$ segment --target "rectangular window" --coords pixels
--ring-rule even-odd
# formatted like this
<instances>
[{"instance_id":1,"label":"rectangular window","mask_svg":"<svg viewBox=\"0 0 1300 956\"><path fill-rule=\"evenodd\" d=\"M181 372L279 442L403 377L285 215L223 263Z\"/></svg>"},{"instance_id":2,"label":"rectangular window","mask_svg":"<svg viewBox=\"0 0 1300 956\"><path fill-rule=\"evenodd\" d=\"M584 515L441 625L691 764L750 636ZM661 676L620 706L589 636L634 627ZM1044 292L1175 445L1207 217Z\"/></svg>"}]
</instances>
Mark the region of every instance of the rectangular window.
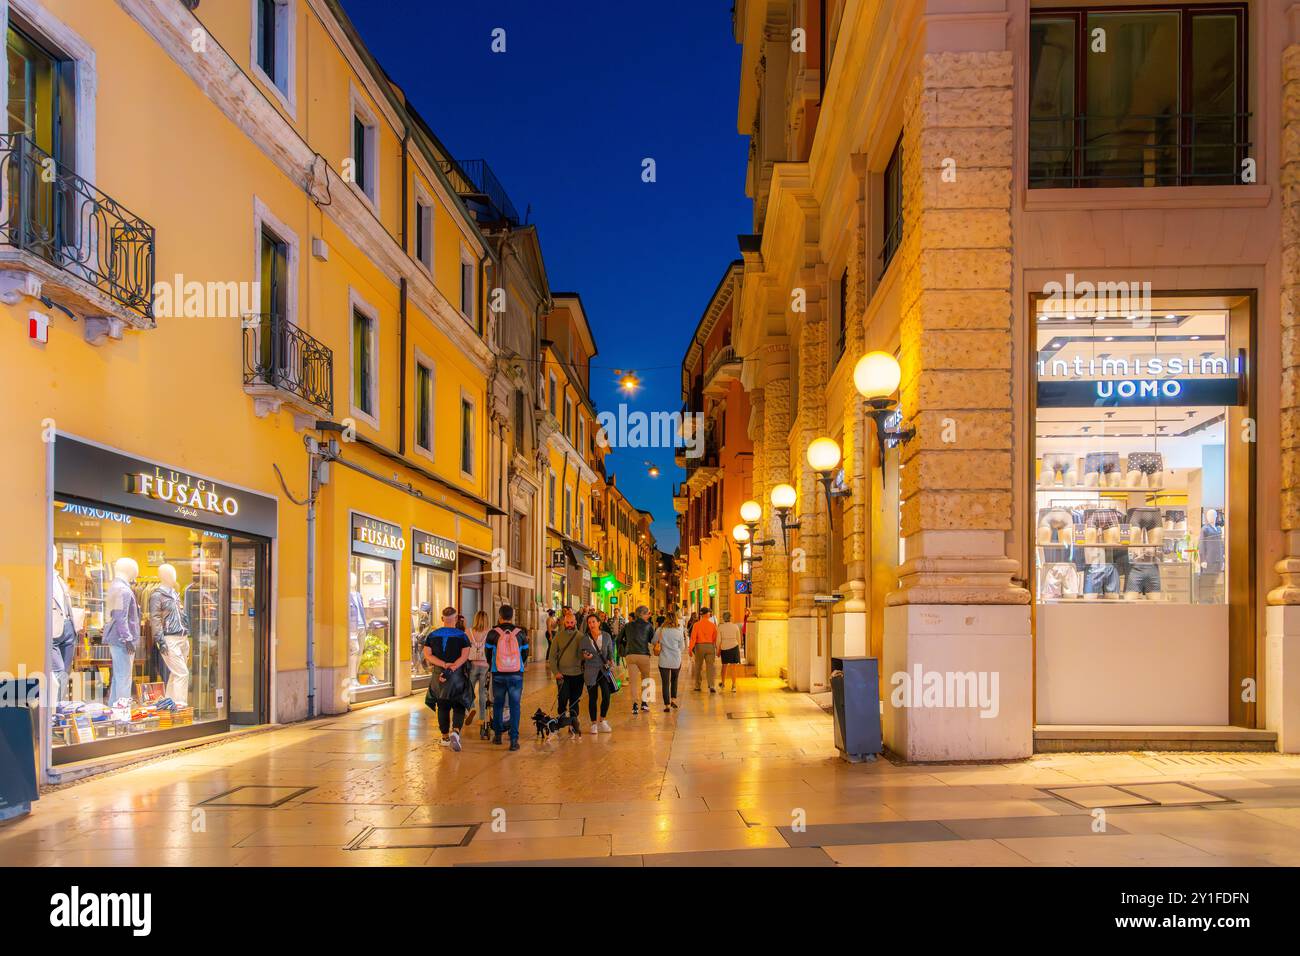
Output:
<instances>
[{"instance_id":1,"label":"rectangular window","mask_svg":"<svg viewBox=\"0 0 1300 956\"><path fill-rule=\"evenodd\" d=\"M583 500L579 499L577 507L578 511L577 533L579 542L586 544L586 517L585 504Z\"/></svg>"},{"instance_id":2,"label":"rectangular window","mask_svg":"<svg viewBox=\"0 0 1300 956\"><path fill-rule=\"evenodd\" d=\"M512 566L516 568L524 568L523 544L524 538L524 515L518 511L512 511L509 530L510 536L510 561Z\"/></svg>"},{"instance_id":3,"label":"rectangular window","mask_svg":"<svg viewBox=\"0 0 1300 956\"><path fill-rule=\"evenodd\" d=\"M882 263L882 273L887 270L902 241L904 221L903 210L902 157L902 140L901 135L892 152L883 175L883 222L884 232L881 255Z\"/></svg>"},{"instance_id":4,"label":"rectangular window","mask_svg":"<svg viewBox=\"0 0 1300 956\"><path fill-rule=\"evenodd\" d=\"M577 446L579 453L585 457L588 453L586 438L586 433L585 418L580 415L577 424Z\"/></svg>"},{"instance_id":5,"label":"rectangular window","mask_svg":"<svg viewBox=\"0 0 1300 956\"><path fill-rule=\"evenodd\" d=\"M433 210L431 206L421 200L417 200L415 214L415 257L428 270L432 273L433 265Z\"/></svg>"},{"instance_id":6,"label":"rectangular window","mask_svg":"<svg viewBox=\"0 0 1300 956\"><path fill-rule=\"evenodd\" d=\"M838 333L835 356L836 363L843 356L846 346L848 315L847 302L848 276L846 268L842 273L838 281ZM725 424L725 415L722 420Z\"/></svg>"},{"instance_id":7,"label":"rectangular window","mask_svg":"<svg viewBox=\"0 0 1300 956\"><path fill-rule=\"evenodd\" d=\"M291 21L288 0L255 0L257 18L254 39L256 65L273 87L287 98L289 94L291 66L289 52L293 26Z\"/></svg>"},{"instance_id":8,"label":"rectangular window","mask_svg":"<svg viewBox=\"0 0 1300 956\"><path fill-rule=\"evenodd\" d=\"M352 131L352 158L354 162L354 182L373 203L376 199L375 177L376 167L376 128L358 113L354 113Z\"/></svg>"},{"instance_id":9,"label":"rectangular window","mask_svg":"<svg viewBox=\"0 0 1300 956\"><path fill-rule=\"evenodd\" d=\"M476 301L475 262L471 259L462 257L461 266L461 288L460 309L464 317L470 320L472 324L476 323L477 314Z\"/></svg>"},{"instance_id":10,"label":"rectangular window","mask_svg":"<svg viewBox=\"0 0 1300 956\"><path fill-rule=\"evenodd\" d=\"M261 232L260 267L260 310L264 318L274 317L281 319L289 318L287 314L288 274L289 246L278 235L264 225Z\"/></svg>"},{"instance_id":11,"label":"rectangular window","mask_svg":"<svg viewBox=\"0 0 1300 956\"><path fill-rule=\"evenodd\" d=\"M352 406L366 416L374 416L376 407L375 388L375 374L376 348L373 319L354 307L352 319Z\"/></svg>"},{"instance_id":12,"label":"rectangular window","mask_svg":"<svg viewBox=\"0 0 1300 956\"><path fill-rule=\"evenodd\" d=\"M462 397L461 408L461 442L460 463L461 471L469 476L474 474L475 417L473 403L469 400Z\"/></svg>"},{"instance_id":13,"label":"rectangular window","mask_svg":"<svg viewBox=\"0 0 1300 956\"><path fill-rule=\"evenodd\" d=\"M1241 164L1250 152L1246 84L1245 5L1206 7L1168 4L1157 8L1107 8L1035 11L1030 23L1030 79L1029 178L1031 187L1145 187L1179 185L1225 185L1240 182Z\"/></svg>"},{"instance_id":14,"label":"rectangular window","mask_svg":"<svg viewBox=\"0 0 1300 956\"><path fill-rule=\"evenodd\" d=\"M552 470L548 476L548 522L551 527L556 527L556 475Z\"/></svg>"},{"instance_id":15,"label":"rectangular window","mask_svg":"<svg viewBox=\"0 0 1300 956\"><path fill-rule=\"evenodd\" d=\"M572 492L570 488L566 486L564 490L563 525L563 530L566 535L572 535Z\"/></svg>"},{"instance_id":16,"label":"rectangular window","mask_svg":"<svg viewBox=\"0 0 1300 956\"><path fill-rule=\"evenodd\" d=\"M516 389L514 396L513 420L514 446L515 451L522 454L524 451L525 401L522 389Z\"/></svg>"},{"instance_id":17,"label":"rectangular window","mask_svg":"<svg viewBox=\"0 0 1300 956\"><path fill-rule=\"evenodd\" d=\"M564 406L562 429L565 438L571 441L575 440L572 428L573 410L573 403L571 399L566 396Z\"/></svg>"},{"instance_id":18,"label":"rectangular window","mask_svg":"<svg viewBox=\"0 0 1300 956\"><path fill-rule=\"evenodd\" d=\"M558 412L557 397L557 393L558 383L555 374L551 372L549 380L549 411L552 416L557 416Z\"/></svg>"},{"instance_id":19,"label":"rectangular window","mask_svg":"<svg viewBox=\"0 0 1300 956\"><path fill-rule=\"evenodd\" d=\"M416 407L415 422L416 432L415 439L417 446L429 452L433 451L433 426L434 408L433 369L421 362L416 363Z\"/></svg>"}]
</instances>

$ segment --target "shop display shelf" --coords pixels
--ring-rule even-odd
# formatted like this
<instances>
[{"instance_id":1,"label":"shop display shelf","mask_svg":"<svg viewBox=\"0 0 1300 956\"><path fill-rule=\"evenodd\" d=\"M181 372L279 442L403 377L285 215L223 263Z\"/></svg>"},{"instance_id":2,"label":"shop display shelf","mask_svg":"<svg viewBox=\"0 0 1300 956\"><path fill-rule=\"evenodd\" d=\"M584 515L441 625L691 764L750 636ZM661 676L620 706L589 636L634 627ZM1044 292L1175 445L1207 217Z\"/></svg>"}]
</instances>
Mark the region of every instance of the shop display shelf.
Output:
<instances>
[{"instance_id":1,"label":"shop display shelf","mask_svg":"<svg viewBox=\"0 0 1300 956\"><path fill-rule=\"evenodd\" d=\"M1129 487L1125 485L1116 486L1086 485L1036 485L1035 490L1040 493L1057 492L1102 492L1125 493L1160 493L1166 490L1165 486L1151 486Z\"/></svg>"}]
</instances>

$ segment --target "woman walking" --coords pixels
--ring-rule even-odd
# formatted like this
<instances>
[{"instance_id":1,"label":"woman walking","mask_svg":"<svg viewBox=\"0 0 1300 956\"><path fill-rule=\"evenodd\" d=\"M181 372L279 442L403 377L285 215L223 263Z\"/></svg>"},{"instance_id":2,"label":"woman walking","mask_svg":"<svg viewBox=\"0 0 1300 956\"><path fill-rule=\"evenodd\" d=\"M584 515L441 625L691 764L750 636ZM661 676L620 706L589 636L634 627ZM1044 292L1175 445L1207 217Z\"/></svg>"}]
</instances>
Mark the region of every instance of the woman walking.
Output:
<instances>
[{"instance_id":1,"label":"woman walking","mask_svg":"<svg viewBox=\"0 0 1300 956\"><path fill-rule=\"evenodd\" d=\"M584 682L584 663L581 654L582 634L578 631L574 612L567 608L562 615L559 627L552 637L547 660L548 670L557 683L557 708L559 717L567 717L571 736L580 736L578 716Z\"/></svg>"},{"instance_id":2,"label":"woman walking","mask_svg":"<svg viewBox=\"0 0 1300 956\"><path fill-rule=\"evenodd\" d=\"M657 630L655 637L655 651L658 656L658 666L661 683L661 693L665 712L678 708L678 682L686 640L685 635L674 616L670 615Z\"/></svg>"},{"instance_id":3,"label":"woman walking","mask_svg":"<svg viewBox=\"0 0 1300 956\"><path fill-rule=\"evenodd\" d=\"M583 674L588 696L588 705L591 733L608 732L613 731L607 720L613 686L611 666L614 650L613 641L609 634L601 628L599 618L591 612L583 620L581 652L583 660ZM597 699L599 695L599 723L597 723Z\"/></svg>"},{"instance_id":4,"label":"woman walking","mask_svg":"<svg viewBox=\"0 0 1300 956\"><path fill-rule=\"evenodd\" d=\"M469 667L470 696L477 696L477 711L480 717L480 739L488 738L488 703L490 699L490 671L485 648L489 630L489 624L487 612L481 609L474 616L473 624L467 634L470 642Z\"/></svg>"}]
</instances>

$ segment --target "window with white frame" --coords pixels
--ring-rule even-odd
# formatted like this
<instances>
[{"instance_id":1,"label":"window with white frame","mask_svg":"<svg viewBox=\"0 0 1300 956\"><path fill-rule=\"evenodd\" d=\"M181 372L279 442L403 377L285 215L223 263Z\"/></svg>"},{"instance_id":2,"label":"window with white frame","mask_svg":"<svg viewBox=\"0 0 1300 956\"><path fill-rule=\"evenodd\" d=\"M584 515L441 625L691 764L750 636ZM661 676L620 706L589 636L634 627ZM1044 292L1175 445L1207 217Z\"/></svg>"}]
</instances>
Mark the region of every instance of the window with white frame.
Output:
<instances>
[{"instance_id":1,"label":"window with white frame","mask_svg":"<svg viewBox=\"0 0 1300 956\"><path fill-rule=\"evenodd\" d=\"M586 442L586 433L585 418L579 413L577 424L577 445L579 453L585 457L587 455Z\"/></svg>"},{"instance_id":2,"label":"window with white frame","mask_svg":"<svg viewBox=\"0 0 1300 956\"><path fill-rule=\"evenodd\" d=\"M252 0L254 21L252 33L252 62L256 72L278 95L292 113L294 109L294 12L291 0Z\"/></svg>"},{"instance_id":3,"label":"window with white frame","mask_svg":"<svg viewBox=\"0 0 1300 956\"><path fill-rule=\"evenodd\" d=\"M477 304L476 261L467 249L462 246L461 265L461 281L460 310L465 318L477 327Z\"/></svg>"},{"instance_id":4,"label":"window with white frame","mask_svg":"<svg viewBox=\"0 0 1300 956\"><path fill-rule=\"evenodd\" d=\"M467 395L462 394L461 405L461 437L460 466L462 473L471 477L475 472L474 464L475 446L475 408L473 400Z\"/></svg>"},{"instance_id":5,"label":"window with white frame","mask_svg":"<svg viewBox=\"0 0 1300 956\"><path fill-rule=\"evenodd\" d=\"M564 403L564 408L562 428L565 438L571 441L574 440L574 436L572 424L574 406L571 398L566 395Z\"/></svg>"},{"instance_id":6,"label":"window with white frame","mask_svg":"<svg viewBox=\"0 0 1300 956\"><path fill-rule=\"evenodd\" d=\"M433 440L434 430L434 369L430 362L417 357L416 364L415 387L415 443L418 448L431 455L434 448Z\"/></svg>"},{"instance_id":7,"label":"window with white frame","mask_svg":"<svg viewBox=\"0 0 1300 956\"><path fill-rule=\"evenodd\" d=\"M422 193L416 197L414 220L414 256L431 274L433 270L434 226L434 208L431 200Z\"/></svg>"},{"instance_id":8,"label":"window with white frame","mask_svg":"<svg viewBox=\"0 0 1300 956\"><path fill-rule=\"evenodd\" d=\"M353 182L374 206L378 207L378 119L359 93L354 90L352 100L352 110L350 136Z\"/></svg>"},{"instance_id":9,"label":"window with white frame","mask_svg":"<svg viewBox=\"0 0 1300 956\"><path fill-rule=\"evenodd\" d=\"M353 293L350 297L351 324L350 345L350 394L352 414L366 421L374 427L378 427L378 316L376 311Z\"/></svg>"}]
</instances>

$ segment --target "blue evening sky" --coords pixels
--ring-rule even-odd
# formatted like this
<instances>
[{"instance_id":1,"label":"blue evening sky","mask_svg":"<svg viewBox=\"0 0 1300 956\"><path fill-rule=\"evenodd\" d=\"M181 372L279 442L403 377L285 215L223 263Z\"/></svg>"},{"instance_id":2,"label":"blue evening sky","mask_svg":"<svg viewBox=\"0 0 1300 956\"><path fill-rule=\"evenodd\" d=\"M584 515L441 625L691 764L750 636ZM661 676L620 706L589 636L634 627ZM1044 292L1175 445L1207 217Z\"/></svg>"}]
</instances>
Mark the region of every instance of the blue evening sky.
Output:
<instances>
[{"instance_id":1,"label":"blue evening sky","mask_svg":"<svg viewBox=\"0 0 1300 956\"><path fill-rule=\"evenodd\" d=\"M367 45L457 159L487 159L522 216L528 205L538 230L552 290L580 292L600 350L592 367L592 397L599 409L616 410L621 398L613 369L635 369L644 384L628 410L678 410L681 406L680 363L689 337L727 264L738 256L736 235L751 231L751 206L743 191L747 141L735 131L740 49L731 35L730 4L723 0L674 0L649 6L635 2L504 0L342 0ZM668 449L616 449L606 462L633 504L653 512L659 548L671 552L678 542L670 489L681 476ZM492 30L506 30L506 53L491 52ZM656 160L657 182L642 183L642 160ZM649 478L646 461L659 465L661 477Z\"/></svg>"}]
</instances>

